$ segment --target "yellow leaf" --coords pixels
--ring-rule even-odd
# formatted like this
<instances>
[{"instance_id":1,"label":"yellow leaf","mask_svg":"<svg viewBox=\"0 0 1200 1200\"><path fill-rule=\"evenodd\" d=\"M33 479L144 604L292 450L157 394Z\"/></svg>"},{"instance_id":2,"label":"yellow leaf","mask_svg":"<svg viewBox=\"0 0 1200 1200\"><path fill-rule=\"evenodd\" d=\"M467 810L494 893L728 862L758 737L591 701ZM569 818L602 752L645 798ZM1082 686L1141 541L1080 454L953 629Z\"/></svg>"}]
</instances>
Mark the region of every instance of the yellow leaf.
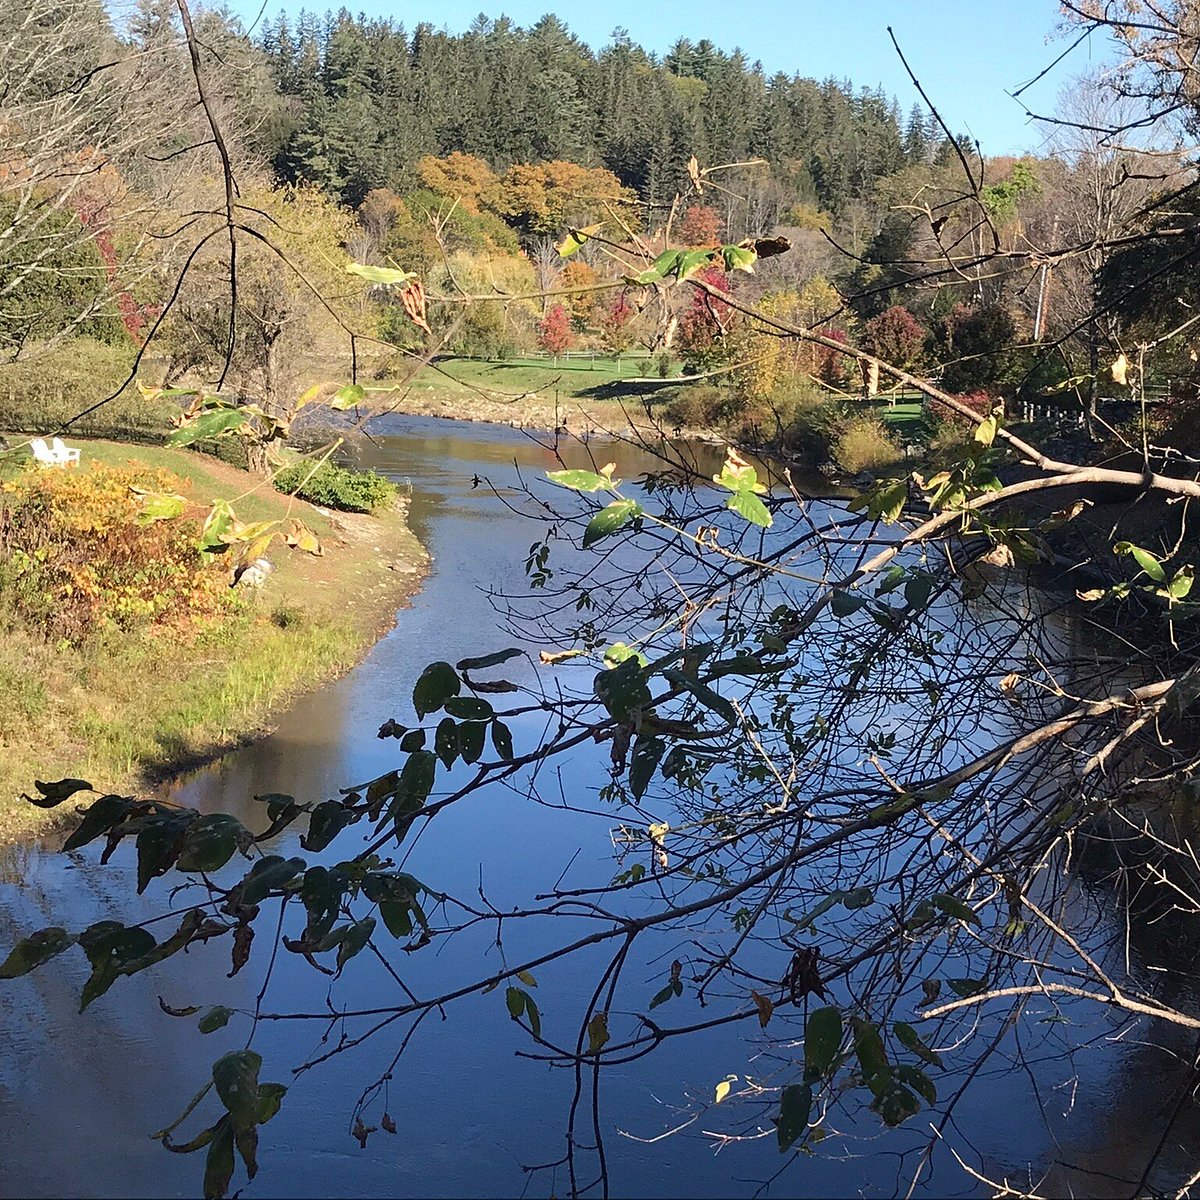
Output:
<instances>
[{"instance_id":1,"label":"yellow leaf","mask_svg":"<svg viewBox=\"0 0 1200 1200\"><path fill-rule=\"evenodd\" d=\"M322 390L323 384L319 383L313 385L305 391L299 399L295 407L296 411L315 400Z\"/></svg>"},{"instance_id":2,"label":"yellow leaf","mask_svg":"<svg viewBox=\"0 0 1200 1200\"><path fill-rule=\"evenodd\" d=\"M720 1104L730 1093L732 1086L730 1078L717 1083L715 1090L715 1103Z\"/></svg>"},{"instance_id":3,"label":"yellow leaf","mask_svg":"<svg viewBox=\"0 0 1200 1200\"><path fill-rule=\"evenodd\" d=\"M769 998L751 990L751 997L757 1009L760 1026L765 1029L774 1011L774 1004Z\"/></svg>"},{"instance_id":4,"label":"yellow leaf","mask_svg":"<svg viewBox=\"0 0 1200 1200\"><path fill-rule=\"evenodd\" d=\"M293 519L290 524L286 539L289 546L317 556L322 556L324 551L315 535L300 521Z\"/></svg>"},{"instance_id":5,"label":"yellow leaf","mask_svg":"<svg viewBox=\"0 0 1200 1200\"><path fill-rule=\"evenodd\" d=\"M610 1038L607 1022L606 1013L601 1012L596 1014L588 1024L587 1029L589 1040L589 1054L599 1054L603 1047Z\"/></svg>"},{"instance_id":6,"label":"yellow leaf","mask_svg":"<svg viewBox=\"0 0 1200 1200\"><path fill-rule=\"evenodd\" d=\"M1127 382L1127 374L1129 366L1128 360L1125 354L1121 353L1111 366L1111 373L1113 381L1119 385L1124 386Z\"/></svg>"},{"instance_id":7,"label":"yellow leaf","mask_svg":"<svg viewBox=\"0 0 1200 1200\"><path fill-rule=\"evenodd\" d=\"M586 653L583 649L574 649L555 653L556 652L541 651L539 654L540 661L546 665L553 665L582 655Z\"/></svg>"},{"instance_id":8,"label":"yellow leaf","mask_svg":"<svg viewBox=\"0 0 1200 1200\"><path fill-rule=\"evenodd\" d=\"M274 530L263 534L246 548L243 557L245 562L252 563L264 555L275 535Z\"/></svg>"}]
</instances>

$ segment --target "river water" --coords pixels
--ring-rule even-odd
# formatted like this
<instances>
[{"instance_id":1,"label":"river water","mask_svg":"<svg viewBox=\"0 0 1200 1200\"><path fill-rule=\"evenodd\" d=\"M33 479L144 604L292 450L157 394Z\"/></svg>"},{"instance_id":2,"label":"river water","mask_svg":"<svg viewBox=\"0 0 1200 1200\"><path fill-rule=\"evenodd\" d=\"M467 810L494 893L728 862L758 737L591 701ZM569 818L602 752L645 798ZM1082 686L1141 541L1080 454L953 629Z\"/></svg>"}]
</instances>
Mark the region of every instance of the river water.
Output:
<instances>
[{"instance_id":1,"label":"river water","mask_svg":"<svg viewBox=\"0 0 1200 1200\"><path fill-rule=\"evenodd\" d=\"M540 531L511 507L519 472L531 477L558 465L550 451L518 432L399 417L380 428L362 460L411 489L410 525L432 556L429 577L393 629L349 676L297 701L271 736L181 783L177 796L206 810L232 811L256 827L263 819L251 796L274 791L316 801L395 766L395 743L375 737L382 720L407 717L412 684L423 666L514 644L488 594L512 588ZM191 1021L167 1017L157 1002L251 1007L263 976L260 963L227 980L227 948L189 952L115 986L81 1016L74 1010L88 964L74 951L0 990L0 1196L194 1195L200 1191L200 1156L169 1155L146 1135L175 1118L219 1054L244 1043L238 1023L202 1038ZM262 1129L261 1174L245 1195L450 1196L563 1195L567 1185L561 1170L528 1175L524 1168L561 1157L570 1074L513 1055L522 1044L498 993L465 1001L442 1022L427 1020L387 1087L398 1134L375 1133L362 1149L349 1131L353 1102L397 1049L388 1032L293 1077L291 1069L330 1048L313 1022L263 1025L254 1043L264 1058L263 1078L290 1084L280 1115ZM1073 1088L1054 1093L1049 1115L1023 1071L1000 1072L959 1107L957 1120L981 1170L1028 1184L1030 1171L1060 1160L1049 1194L1124 1195L1110 1176L1127 1177L1155 1149L1163 1123L1159 1112L1187 1046L1170 1038L1113 1047L1100 1026L1095 1044L1075 1054ZM746 1031L733 1027L667 1043L653 1055L605 1075L604 1110L612 1192L623 1196L750 1196L782 1166L771 1135L715 1152L701 1121L677 1136L651 1141L678 1123L693 1098L710 1098L715 1081L745 1070L756 1048ZM566 863L603 863L611 854L611 822L602 812L552 811L504 791L447 810L422 838L407 869L465 894L481 886L499 907L554 884ZM132 898L130 854L99 870L94 847L69 857L26 846L0 859L0 949L18 934L59 922L75 929L109 915L128 921L152 912L162 897ZM793 1164L770 1191L780 1195L889 1195L906 1187L886 1137L857 1151ZM294 955L283 954L272 984L292 1007L365 1005L393 992L392 983L362 957L333 989ZM941 1153L918 1195L988 1194ZM1200 1124L1188 1105L1174 1127L1167 1160L1181 1166L1200 1145ZM452 964L415 954L410 979L419 992L453 976ZM593 444L600 462L612 458L627 479L654 465L632 448ZM1102 889L1081 889L1080 900L1101 924L1123 919ZM496 961L490 934L453 942L454 952ZM587 960L553 979L558 992L587 983ZM701 467L718 468L718 450L694 446ZM584 786L586 762L562 780L564 790ZM1152 967L1164 949L1134 945ZM291 854L295 840L287 834L271 851ZM588 448L574 447L572 465L587 465ZM1068 1038L1048 1024L1034 1039Z\"/></svg>"}]
</instances>

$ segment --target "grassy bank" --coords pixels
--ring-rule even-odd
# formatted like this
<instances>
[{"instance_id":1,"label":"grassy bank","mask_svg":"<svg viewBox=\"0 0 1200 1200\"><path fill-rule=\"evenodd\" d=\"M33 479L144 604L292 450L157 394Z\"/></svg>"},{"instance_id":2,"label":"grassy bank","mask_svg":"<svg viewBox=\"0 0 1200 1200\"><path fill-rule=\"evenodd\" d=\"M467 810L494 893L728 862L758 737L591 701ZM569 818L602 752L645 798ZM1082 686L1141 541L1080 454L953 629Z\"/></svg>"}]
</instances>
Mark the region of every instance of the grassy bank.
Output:
<instances>
[{"instance_id":1,"label":"grassy bank","mask_svg":"<svg viewBox=\"0 0 1200 1200\"><path fill-rule=\"evenodd\" d=\"M422 370L403 391L385 402L395 412L551 430L565 426L570 432L625 431L649 425L640 395L653 395L655 387L628 382L640 378L658 379L653 360L644 356L617 359L599 355L567 359L519 359L500 361L447 357Z\"/></svg>"},{"instance_id":2,"label":"grassy bank","mask_svg":"<svg viewBox=\"0 0 1200 1200\"><path fill-rule=\"evenodd\" d=\"M81 443L84 461L166 468L187 481L187 499L206 504L219 496L232 501L241 520L254 521L298 515L319 538L326 553L320 557L274 547L270 555L277 568L260 589L247 589L237 609L216 625L186 637L150 632L131 634L109 632L77 646L54 645L18 626L6 629L0 641L0 840L13 840L45 826L45 814L18 798L38 778L83 777L105 791L146 787L266 730L272 714L289 698L345 671L370 647L419 583L427 557L408 529L401 505L376 516L323 513L300 500L289 500L256 477L212 459L186 451L97 441Z\"/></svg>"}]
</instances>

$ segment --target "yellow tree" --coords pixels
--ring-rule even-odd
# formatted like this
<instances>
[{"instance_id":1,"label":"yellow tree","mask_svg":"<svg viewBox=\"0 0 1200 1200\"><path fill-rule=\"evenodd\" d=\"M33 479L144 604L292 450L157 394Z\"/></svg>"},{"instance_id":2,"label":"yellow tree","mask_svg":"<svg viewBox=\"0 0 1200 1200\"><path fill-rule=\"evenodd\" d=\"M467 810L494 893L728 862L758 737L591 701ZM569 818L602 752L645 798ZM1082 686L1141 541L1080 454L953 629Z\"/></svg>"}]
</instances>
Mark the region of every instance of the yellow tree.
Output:
<instances>
[{"instance_id":1,"label":"yellow tree","mask_svg":"<svg viewBox=\"0 0 1200 1200\"><path fill-rule=\"evenodd\" d=\"M342 247L354 228L353 216L314 186L247 190L236 213L246 227L240 234L232 288L229 253L214 239L189 270L168 323L169 383L221 391L240 405L256 405L266 417L244 424L250 468L264 473L268 467L267 448L281 421L286 424L306 381L322 374L323 358L344 349L344 328L352 313L344 268L349 260Z\"/></svg>"},{"instance_id":2,"label":"yellow tree","mask_svg":"<svg viewBox=\"0 0 1200 1200\"><path fill-rule=\"evenodd\" d=\"M636 220L636 193L622 186L614 174L602 168L589 168L562 160L537 164L515 164L483 195L487 206L525 235L557 235L569 226L582 227L603 220L612 213L619 212L622 220L633 226Z\"/></svg>"},{"instance_id":3,"label":"yellow tree","mask_svg":"<svg viewBox=\"0 0 1200 1200\"><path fill-rule=\"evenodd\" d=\"M424 186L439 196L455 201L467 212L478 215L482 198L496 183L497 175L484 160L469 154L455 151L443 157L425 156L416 163L417 174Z\"/></svg>"}]
</instances>

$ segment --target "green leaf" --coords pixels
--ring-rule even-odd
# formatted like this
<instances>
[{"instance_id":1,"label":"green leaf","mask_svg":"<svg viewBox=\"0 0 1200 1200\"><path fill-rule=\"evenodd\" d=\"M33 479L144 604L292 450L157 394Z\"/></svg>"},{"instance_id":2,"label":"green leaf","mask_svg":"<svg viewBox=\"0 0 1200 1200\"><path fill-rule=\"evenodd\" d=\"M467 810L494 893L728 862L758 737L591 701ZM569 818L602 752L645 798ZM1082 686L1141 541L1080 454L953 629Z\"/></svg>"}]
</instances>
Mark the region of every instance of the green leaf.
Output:
<instances>
[{"instance_id":1,"label":"green leaf","mask_svg":"<svg viewBox=\"0 0 1200 1200\"><path fill-rule=\"evenodd\" d=\"M448 662L438 661L428 665L418 679L413 691L413 702L417 715L421 717L441 709L448 700L458 695L461 689L460 678Z\"/></svg>"},{"instance_id":2,"label":"green leaf","mask_svg":"<svg viewBox=\"0 0 1200 1200\"><path fill-rule=\"evenodd\" d=\"M581 469L569 469L545 473L550 481L573 490L592 493L601 490L612 490L620 484L621 480L614 480L609 476Z\"/></svg>"},{"instance_id":3,"label":"green leaf","mask_svg":"<svg viewBox=\"0 0 1200 1200\"><path fill-rule=\"evenodd\" d=\"M899 1042L924 1061L932 1065L941 1067L942 1063L940 1056L925 1043L913 1026L905 1022L894 1022L893 1031Z\"/></svg>"},{"instance_id":4,"label":"green leaf","mask_svg":"<svg viewBox=\"0 0 1200 1200\"><path fill-rule=\"evenodd\" d=\"M225 1027L233 1014L233 1010L224 1006L213 1006L200 1019L197 1026L200 1034L207 1034Z\"/></svg>"},{"instance_id":5,"label":"green leaf","mask_svg":"<svg viewBox=\"0 0 1200 1200\"><path fill-rule=\"evenodd\" d=\"M136 894L142 894L152 879L165 873L175 859L178 847L189 825L199 819L195 811L186 811L162 814L147 818L136 839L138 861Z\"/></svg>"},{"instance_id":6,"label":"green leaf","mask_svg":"<svg viewBox=\"0 0 1200 1200\"><path fill-rule=\"evenodd\" d=\"M598 672L594 682L594 691L611 715L618 720L628 720L651 700L651 693L645 681L645 673L636 659L632 658L611 669Z\"/></svg>"},{"instance_id":7,"label":"green leaf","mask_svg":"<svg viewBox=\"0 0 1200 1200\"><path fill-rule=\"evenodd\" d=\"M78 939L60 927L50 927L37 932L18 942L0 966L0 979L13 979L26 974L74 945Z\"/></svg>"},{"instance_id":8,"label":"green leaf","mask_svg":"<svg viewBox=\"0 0 1200 1200\"><path fill-rule=\"evenodd\" d=\"M444 706L444 710L452 716L461 720L485 721L490 719L495 715L491 704L477 697L469 696L459 696L449 699Z\"/></svg>"},{"instance_id":9,"label":"green leaf","mask_svg":"<svg viewBox=\"0 0 1200 1200\"><path fill-rule=\"evenodd\" d=\"M890 1067L878 1027L871 1022L854 1016L851 1021L854 1035L854 1049L861 1067L864 1079L874 1091L873 1081L876 1076L890 1074Z\"/></svg>"},{"instance_id":10,"label":"green leaf","mask_svg":"<svg viewBox=\"0 0 1200 1200\"><path fill-rule=\"evenodd\" d=\"M805 1076L808 1081L816 1082L827 1074L836 1059L841 1042L843 1028L841 1011L835 1006L828 1006L816 1010L808 1018L805 1030Z\"/></svg>"},{"instance_id":11,"label":"green leaf","mask_svg":"<svg viewBox=\"0 0 1200 1200\"><path fill-rule=\"evenodd\" d=\"M242 904L251 905L260 903L271 891L282 889L308 866L303 859L296 857L286 859L273 854L256 862L238 886L238 898Z\"/></svg>"},{"instance_id":12,"label":"green leaf","mask_svg":"<svg viewBox=\"0 0 1200 1200\"><path fill-rule=\"evenodd\" d=\"M755 249L734 245L725 245L720 248L725 270L729 272L739 270L749 273L754 273L754 265L758 257Z\"/></svg>"},{"instance_id":13,"label":"green leaf","mask_svg":"<svg viewBox=\"0 0 1200 1200\"><path fill-rule=\"evenodd\" d=\"M205 1200L225 1200L234 1169L234 1126L228 1117L223 1117L214 1128L212 1137L209 1143L203 1182Z\"/></svg>"},{"instance_id":14,"label":"green leaf","mask_svg":"<svg viewBox=\"0 0 1200 1200\"><path fill-rule=\"evenodd\" d=\"M867 603L867 597L841 589L837 589L832 593L830 605L833 614L840 619L857 611Z\"/></svg>"},{"instance_id":15,"label":"green leaf","mask_svg":"<svg viewBox=\"0 0 1200 1200\"><path fill-rule=\"evenodd\" d=\"M974 439L979 445L990 446L994 441L998 426L998 420L996 416L992 415L984 419L975 430Z\"/></svg>"},{"instance_id":16,"label":"green leaf","mask_svg":"<svg viewBox=\"0 0 1200 1200\"><path fill-rule=\"evenodd\" d=\"M973 978L946 979L949 987L958 995L964 998L981 993L987 989L986 981Z\"/></svg>"},{"instance_id":17,"label":"green leaf","mask_svg":"<svg viewBox=\"0 0 1200 1200\"><path fill-rule=\"evenodd\" d=\"M52 808L62 803L80 791L93 791L91 783L80 779L69 778L49 783L35 780L35 788L40 794L36 797L24 797L37 806L43 808Z\"/></svg>"},{"instance_id":18,"label":"green leaf","mask_svg":"<svg viewBox=\"0 0 1200 1200\"><path fill-rule=\"evenodd\" d=\"M448 769L452 766L459 753L458 725L450 716L440 720L435 733L434 744L434 753L442 762L444 766Z\"/></svg>"},{"instance_id":19,"label":"green leaf","mask_svg":"<svg viewBox=\"0 0 1200 1200\"><path fill-rule=\"evenodd\" d=\"M349 883L342 872L328 869L322 866L313 866L306 870L300 891L300 897L308 916L305 932L306 940L317 941L328 934L336 920L341 902Z\"/></svg>"},{"instance_id":20,"label":"green leaf","mask_svg":"<svg viewBox=\"0 0 1200 1200\"><path fill-rule=\"evenodd\" d=\"M896 1076L922 1097L930 1104L935 1104L937 1100L937 1094L935 1086L926 1073L909 1064L899 1064L896 1068Z\"/></svg>"},{"instance_id":21,"label":"green leaf","mask_svg":"<svg viewBox=\"0 0 1200 1200\"><path fill-rule=\"evenodd\" d=\"M935 894L929 898L931 903L939 910L949 916L964 922L978 926L981 924L979 917L969 906L959 899L951 895L945 894Z\"/></svg>"},{"instance_id":22,"label":"green leaf","mask_svg":"<svg viewBox=\"0 0 1200 1200\"><path fill-rule=\"evenodd\" d=\"M507 726L497 721L493 721L491 725L491 739L496 752L501 759L508 762L513 760L513 744L511 732Z\"/></svg>"},{"instance_id":23,"label":"green leaf","mask_svg":"<svg viewBox=\"0 0 1200 1200\"><path fill-rule=\"evenodd\" d=\"M597 541L619 530L633 518L643 512L642 506L636 500L622 499L613 502L595 514L585 529L583 540L583 548L588 548Z\"/></svg>"},{"instance_id":24,"label":"green leaf","mask_svg":"<svg viewBox=\"0 0 1200 1200\"><path fill-rule=\"evenodd\" d=\"M258 1076L262 1063L261 1055L254 1051L243 1049L225 1054L214 1063L212 1069L213 1082L219 1098L229 1113L234 1126L243 1128L257 1123L259 1105Z\"/></svg>"},{"instance_id":25,"label":"green leaf","mask_svg":"<svg viewBox=\"0 0 1200 1200\"><path fill-rule=\"evenodd\" d=\"M127 965L150 953L157 946L154 937L144 929L128 928L115 921L100 921L91 926L78 937L93 969L81 992L80 1012L84 1010L96 999L105 993Z\"/></svg>"},{"instance_id":26,"label":"green leaf","mask_svg":"<svg viewBox=\"0 0 1200 1200\"><path fill-rule=\"evenodd\" d=\"M185 497L175 494L146 492L133 489L140 499L140 511L138 517L139 524L148 524L160 520L169 520L179 517L184 511L187 503Z\"/></svg>"},{"instance_id":27,"label":"green leaf","mask_svg":"<svg viewBox=\"0 0 1200 1200\"><path fill-rule=\"evenodd\" d=\"M432 790L436 777L436 756L432 752L420 750L410 754L399 774L398 792L411 806L418 807L424 804Z\"/></svg>"},{"instance_id":28,"label":"green leaf","mask_svg":"<svg viewBox=\"0 0 1200 1200\"><path fill-rule=\"evenodd\" d=\"M761 527L768 528L773 524L773 517L763 502L752 491L736 491L727 502L727 507L741 516L746 520Z\"/></svg>"},{"instance_id":29,"label":"green leaf","mask_svg":"<svg viewBox=\"0 0 1200 1200\"><path fill-rule=\"evenodd\" d=\"M336 391L328 406L335 411L343 411L361 404L366 398L365 388L358 384L349 384L343 386Z\"/></svg>"},{"instance_id":30,"label":"green leaf","mask_svg":"<svg viewBox=\"0 0 1200 1200\"><path fill-rule=\"evenodd\" d=\"M229 861L235 852L244 829L237 819L227 814L208 814L191 823L187 828L178 856L177 869L181 871L215 871Z\"/></svg>"},{"instance_id":31,"label":"green leaf","mask_svg":"<svg viewBox=\"0 0 1200 1200\"><path fill-rule=\"evenodd\" d=\"M896 1082L889 1073L884 1085L872 1106L880 1115L886 1125L895 1127L920 1112L920 1102L912 1091Z\"/></svg>"},{"instance_id":32,"label":"green leaf","mask_svg":"<svg viewBox=\"0 0 1200 1200\"><path fill-rule=\"evenodd\" d=\"M459 730L460 753L464 763L473 764L479 760L483 753L485 737L487 726L481 722L472 721L461 724Z\"/></svg>"},{"instance_id":33,"label":"green leaf","mask_svg":"<svg viewBox=\"0 0 1200 1200\"><path fill-rule=\"evenodd\" d=\"M385 927L392 936L398 939L409 937L413 933L412 908L410 904L392 900L386 900L379 903L379 911Z\"/></svg>"},{"instance_id":34,"label":"green leaf","mask_svg":"<svg viewBox=\"0 0 1200 1200\"><path fill-rule=\"evenodd\" d=\"M709 687L682 671L673 668L663 671L663 676L675 686L683 689L695 697L700 703L714 712L731 726L736 726L739 720L737 712L732 703L720 696Z\"/></svg>"},{"instance_id":35,"label":"green leaf","mask_svg":"<svg viewBox=\"0 0 1200 1200\"><path fill-rule=\"evenodd\" d=\"M682 250L677 256L674 266L674 273L680 282L687 280L697 274L707 266L711 264L714 258L714 252L710 249Z\"/></svg>"},{"instance_id":36,"label":"green leaf","mask_svg":"<svg viewBox=\"0 0 1200 1200\"><path fill-rule=\"evenodd\" d=\"M650 267L632 276L632 282L642 285L649 285L663 280L667 274L675 270L683 252L679 250L672 250L668 249L655 258Z\"/></svg>"},{"instance_id":37,"label":"green leaf","mask_svg":"<svg viewBox=\"0 0 1200 1200\"><path fill-rule=\"evenodd\" d=\"M354 820L354 815L340 801L328 800L316 805L311 814L307 834L300 839L301 847L308 851L317 852L324 850L344 828Z\"/></svg>"},{"instance_id":38,"label":"green leaf","mask_svg":"<svg viewBox=\"0 0 1200 1200\"><path fill-rule=\"evenodd\" d=\"M651 1000L649 1007L652 1010L670 1000L674 997L680 994L673 982L671 982L658 991Z\"/></svg>"},{"instance_id":39,"label":"green leaf","mask_svg":"<svg viewBox=\"0 0 1200 1200\"><path fill-rule=\"evenodd\" d=\"M247 422L248 414L236 408L216 408L189 419L167 437L166 444L173 447L189 445L196 441L218 438L239 428Z\"/></svg>"},{"instance_id":40,"label":"green leaf","mask_svg":"<svg viewBox=\"0 0 1200 1200\"><path fill-rule=\"evenodd\" d=\"M1188 596L1194 584L1195 574L1193 566L1189 564L1182 567L1176 572L1168 586L1168 593L1172 599L1182 599Z\"/></svg>"},{"instance_id":41,"label":"green leaf","mask_svg":"<svg viewBox=\"0 0 1200 1200\"><path fill-rule=\"evenodd\" d=\"M660 737L643 735L637 737L633 746L629 770L629 783L631 792L635 798L640 799L644 794L666 750L666 744Z\"/></svg>"},{"instance_id":42,"label":"green leaf","mask_svg":"<svg viewBox=\"0 0 1200 1200\"><path fill-rule=\"evenodd\" d=\"M512 1019L517 1020L523 1015L525 1008L526 993L517 987L509 986L506 990L506 1006Z\"/></svg>"},{"instance_id":43,"label":"green leaf","mask_svg":"<svg viewBox=\"0 0 1200 1200\"><path fill-rule=\"evenodd\" d=\"M593 236L599 233L603 228L603 223L592 225L578 229L570 229L563 241L555 247L561 257L565 258L575 253Z\"/></svg>"},{"instance_id":44,"label":"green leaf","mask_svg":"<svg viewBox=\"0 0 1200 1200\"><path fill-rule=\"evenodd\" d=\"M373 917L366 917L347 927L342 936L338 946L336 961L339 972L349 960L357 955L366 945L373 933L377 923Z\"/></svg>"},{"instance_id":45,"label":"green leaf","mask_svg":"<svg viewBox=\"0 0 1200 1200\"><path fill-rule=\"evenodd\" d=\"M1127 541L1117 542L1113 548L1115 554L1127 554L1133 557L1143 572L1156 582L1163 583L1166 578L1165 571L1159 559L1148 551Z\"/></svg>"},{"instance_id":46,"label":"green leaf","mask_svg":"<svg viewBox=\"0 0 1200 1200\"><path fill-rule=\"evenodd\" d=\"M346 265L346 271L362 278L371 283L383 285L397 285L404 286L418 278L417 274L393 268L355 263Z\"/></svg>"},{"instance_id":47,"label":"green leaf","mask_svg":"<svg viewBox=\"0 0 1200 1200\"><path fill-rule=\"evenodd\" d=\"M787 1086L783 1090L779 1117L775 1119L779 1149L781 1153L788 1151L795 1142L806 1132L813 1099L811 1086L805 1084Z\"/></svg>"},{"instance_id":48,"label":"green leaf","mask_svg":"<svg viewBox=\"0 0 1200 1200\"><path fill-rule=\"evenodd\" d=\"M86 809L79 825L64 843L63 850L68 851L80 848L105 833L125 817L134 803L128 798L112 795L104 795L99 798Z\"/></svg>"},{"instance_id":49,"label":"green leaf","mask_svg":"<svg viewBox=\"0 0 1200 1200\"><path fill-rule=\"evenodd\" d=\"M457 670L461 672L477 671L497 666L522 655L523 651L516 648L509 648L488 655L462 659L456 665Z\"/></svg>"},{"instance_id":50,"label":"green leaf","mask_svg":"<svg viewBox=\"0 0 1200 1200\"><path fill-rule=\"evenodd\" d=\"M532 1033L536 1038L540 1038L541 1032L541 1021L540 1012L537 1005L532 996L525 994L525 1009L529 1020Z\"/></svg>"}]
</instances>

